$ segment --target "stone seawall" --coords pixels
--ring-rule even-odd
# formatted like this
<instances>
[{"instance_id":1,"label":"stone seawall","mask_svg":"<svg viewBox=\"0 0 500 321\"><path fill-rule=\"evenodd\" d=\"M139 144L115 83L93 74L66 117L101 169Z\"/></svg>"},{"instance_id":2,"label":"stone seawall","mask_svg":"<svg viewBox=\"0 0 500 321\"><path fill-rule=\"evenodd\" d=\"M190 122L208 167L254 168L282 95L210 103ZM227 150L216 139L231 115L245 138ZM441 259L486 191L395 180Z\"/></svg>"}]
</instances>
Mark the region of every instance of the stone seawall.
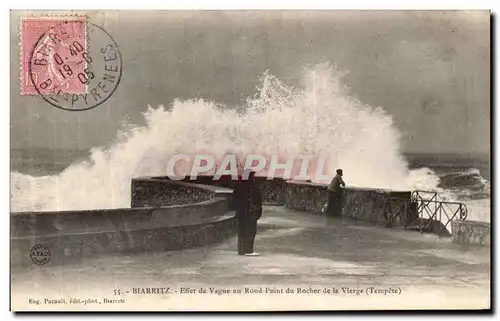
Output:
<instances>
[{"instance_id":1,"label":"stone seawall","mask_svg":"<svg viewBox=\"0 0 500 321\"><path fill-rule=\"evenodd\" d=\"M491 238L491 224L486 222L472 221L451 221L452 238L455 243L470 245L481 245L490 246Z\"/></svg>"},{"instance_id":2,"label":"stone seawall","mask_svg":"<svg viewBox=\"0 0 500 321\"><path fill-rule=\"evenodd\" d=\"M286 197L286 183L283 179L277 178L268 181L265 177L256 177L256 180L259 182L264 204L267 205L284 205ZM232 180L230 176L224 176L219 179L214 180L212 176L199 176L194 179L187 177L179 181L170 181L175 182L181 182L193 184L202 184L206 186L214 186L227 188L233 190L235 185L236 181ZM164 181L169 181L167 177L153 177L153 179ZM134 196L134 189L137 188L133 186L132 190L133 195L132 198L140 198L140 196ZM149 184L149 182L145 181L141 184ZM159 191L153 191L153 193L157 193ZM135 200L131 201L135 204Z\"/></svg>"},{"instance_id":3,"label":"stone seawall","mask_svg":"<svg viewBox=\"0 0 500 321\"><path fill-rule=\"evenodd\" d=\"M358 188L344 188L343 199L344 208L341 216L376 223L390 224L396 226L405 226L417 218L415 207L411 202L411 191L394 191L378 189ZM289 208L320 214L327 201L327 185L297 181L288 181L286 189L286 199L285 206Z\"/></svg>"},{"instance_id":4,"label":"stone seawall","mask_svg":"<svg viewBox=\"0 0 500 321\"><path fill-rule=\"evenodd\" d=\"M201 176L194 180L175 181L162 177L146 177L132 180L131 208L113 209L101 209L82 211L35 212L11 213L11 264L30 264L29 251L36 244L44 244L50 247L52 252L51 262L68 262L85 256L110 252L119 252L181 249L203 245L220 240L236 232L233 197L233 189L235 182L230 179L213 180L210 176ZM345 188L344 193L344 207L342 216L388 226L406 226L417 218L417 212L409 191L394 191L377 189ZM300 181L284 181L280 179L268 180L264 178L257 178L260 182L264 205L284 205L291 209L320 214L327 200L326 185ZM486 223L463 221L452 222L453 240L458 243L490 245L490 225Z\"/></svg>"},{"instance_id":5,"label":"stone seawall","mask_svg":"<svg viewBox=\"0 0 500 321\"><path fill-rule=\"evenodd\" d=\"M406 226L417 218L415 204L411 204L411 191L398 191L362 188L345 188L344 193L344 205L343 216L374 223L395 226ZM223 193L231 194L236 182L230 176L214 180L212 176L199 176L193 180L188 177L178 181L162 177L134 179L132 187L132 206L139 205L144 206L152 204L168 204L188 199L197 200L213 196L217 189L223 187ZM268 180L264 177L257 177L265 205L284 205L288 208L315 213L320 213L327 200L327 194L326 185L302 181L286 181L279 179ZM193 186L204 186L209 190L205 191L198 189L186 189L184 185ZM177 186L181 187L179 194L173 193L169 191ZM234 204L230 203L229 208L234 209ZM183 193L189 193L186 197ZM147 195L153 195L152 199Z\"/></svg>"},{"instance_id":6,"label":"stone seawall","mask_svg":"<svg viewBox=\"0 0 500 321\"><path fill-rule=\"evenodd\" d=\"M261 190L263 195L263 202L267 205L285 205L286 201L287 182L281 179L277 179L269 180L262 179L260 185Z\"/></svg>"}]
</instances>

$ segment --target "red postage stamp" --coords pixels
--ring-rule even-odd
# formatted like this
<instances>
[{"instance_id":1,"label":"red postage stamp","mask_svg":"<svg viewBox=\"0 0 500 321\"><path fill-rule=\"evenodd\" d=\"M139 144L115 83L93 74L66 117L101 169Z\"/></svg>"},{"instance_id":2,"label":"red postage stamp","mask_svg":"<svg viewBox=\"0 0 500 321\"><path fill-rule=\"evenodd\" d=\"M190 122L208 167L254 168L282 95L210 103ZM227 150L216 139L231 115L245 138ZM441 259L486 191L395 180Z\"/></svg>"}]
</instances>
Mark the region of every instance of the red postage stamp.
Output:
<instances>
[{"instance_id":1,"label":"red postage stamp","mask_svg":"<svg viewBox=\"0 0 500 321\"><path fill-rule=\"evenodd\" d=\"M42 17L25 17L21 19L21 35L20 48L21 70L21 95L34 95L55 93L82 94L86 92L86 84L79 81L77 77L71 77L84 71L86 67L85 61L77 58L77 53L84 50L87 46L86 35L86 16L46 16Z\"/></svg>"}]
</instances>

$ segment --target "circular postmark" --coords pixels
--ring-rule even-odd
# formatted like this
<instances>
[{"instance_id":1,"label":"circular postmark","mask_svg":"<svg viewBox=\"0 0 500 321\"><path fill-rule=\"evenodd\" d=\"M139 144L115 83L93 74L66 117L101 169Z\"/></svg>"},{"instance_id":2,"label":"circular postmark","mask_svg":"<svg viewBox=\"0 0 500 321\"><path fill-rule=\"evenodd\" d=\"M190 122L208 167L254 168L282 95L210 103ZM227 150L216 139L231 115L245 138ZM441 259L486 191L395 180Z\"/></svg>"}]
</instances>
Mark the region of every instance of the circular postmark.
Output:
<instances>
[{"instance_id":1,"label":"circular postmark","mask_svg":"<svg viewBox=\"0 0 500 321\"><path fill-rule=\"evenodd\" d=\"M49 261L51 257L51 252L49 247L43 244L36 244L31 248L30 253L30 258L32 262L38 265L43 265L49 262Z\"/></svg>"},{"instance_id":2,"label":"circular postmark","mask_svg":"<svg viewBox=\"0 0 500 321\"><path fill-rule=\"evenodd\" d=\"M84 20L68 20L59 23L43 34L34 46L29 63L29 73L31 81L37 92L46 102L60 109L71 111L82 111L94 108L102 104L112 96L120 83L122 72L122 57L118 46L112 37L101 27Z\"/></svg>"}]
</instances>

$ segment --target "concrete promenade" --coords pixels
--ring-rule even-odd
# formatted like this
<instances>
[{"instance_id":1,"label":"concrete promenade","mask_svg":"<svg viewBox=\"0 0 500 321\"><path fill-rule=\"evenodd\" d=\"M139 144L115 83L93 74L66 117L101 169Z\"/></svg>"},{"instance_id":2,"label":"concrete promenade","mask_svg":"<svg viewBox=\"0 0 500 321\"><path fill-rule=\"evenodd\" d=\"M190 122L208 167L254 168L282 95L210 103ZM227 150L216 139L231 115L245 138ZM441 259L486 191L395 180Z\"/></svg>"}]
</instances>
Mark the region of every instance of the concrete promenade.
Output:
<instances>
[{"instance_id":1,"label":"concrete promenade","mask_svg":"<svg viewBox=\"0 0 500 321\"><path fill-rule=\"evenodd\" d=\"M185 311L236 310L314 310L419 309L458 309L471 308L486 309L490 307L490 247L466 247L452 244L450 239L417 232L371 226L366 224L268 206L264 209L256 240L256 250L262 256L248 257L236 255L236 237L206 247L179 251L122 255L106 255L86 259L62 266L50 265L12 269L12 310L181 310Z\"/></svg>"}]
</instances>

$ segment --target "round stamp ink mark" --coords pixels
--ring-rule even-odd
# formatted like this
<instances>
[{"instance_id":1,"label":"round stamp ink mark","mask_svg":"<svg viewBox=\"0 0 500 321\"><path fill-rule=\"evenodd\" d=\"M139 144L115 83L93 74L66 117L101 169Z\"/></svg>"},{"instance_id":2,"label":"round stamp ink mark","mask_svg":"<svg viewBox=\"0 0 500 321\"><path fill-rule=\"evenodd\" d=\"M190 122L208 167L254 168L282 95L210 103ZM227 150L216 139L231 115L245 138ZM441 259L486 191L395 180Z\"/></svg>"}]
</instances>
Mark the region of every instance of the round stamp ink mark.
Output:
<instances>
[{"instance_id":1,"label":"round stamp ink mark","mask_svg":"<svg viewBox=\"0 0 500 321\"><path fill-rule=\"evenodd\" d=\"M85 20L68 20L56 25L42 35L34 47L29 64L29 73L33 86L41 97L50 104L61 109L71 111L82 111L94 108L102 104L112 96L120 83L122 72L122 57L118 46L112 37L102 28Z\"/></svg>"},{"instance_id":2,"label":"round stamp ink mark","mask_svg":"<svg viewBox=\"0 0 500 321\"><path fill-rule=\"evenodd\" d=\"M49 262L49 261L51 257L51 252L49 247L43 244L36 244L31 248L30 253L30 258L32 262L38 265L43 265Z\"/></svg>"}]
</instances>

